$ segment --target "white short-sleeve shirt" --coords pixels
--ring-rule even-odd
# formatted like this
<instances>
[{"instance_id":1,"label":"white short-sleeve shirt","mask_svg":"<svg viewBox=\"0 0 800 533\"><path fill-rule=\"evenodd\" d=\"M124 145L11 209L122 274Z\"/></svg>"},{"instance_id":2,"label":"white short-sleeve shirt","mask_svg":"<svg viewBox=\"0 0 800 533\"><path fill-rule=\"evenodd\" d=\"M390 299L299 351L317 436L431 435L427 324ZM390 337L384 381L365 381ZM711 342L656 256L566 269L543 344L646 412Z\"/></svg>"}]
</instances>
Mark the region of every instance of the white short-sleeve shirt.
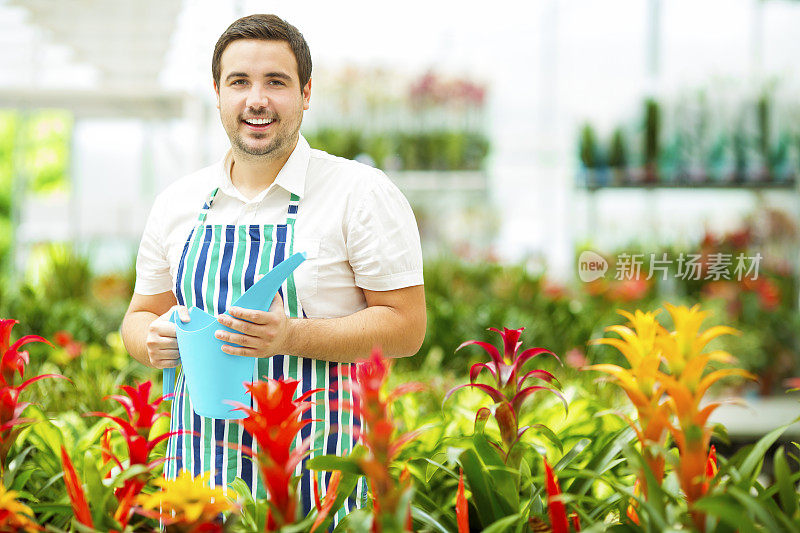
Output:
<instances>
[{"instance_id":1,"label":"white short-sleeve shirt","mask_svg":"<svg viewBox=\"0 0 800 533\"><path fill-rule=\"evenodd\" d=\"M362 289L384 291L423 284L422 254L416 221L407 200L383 172L369 166L310 148L303 136L272 184L256 197L248 200L233 186L230 176L231 160L230 152L219 162L178 180L157 196L147 222L137 256L135 292L146 296L174 290L183 247L204 203L214 188L220 187L205 222L209 224L280 224L285 222L290 192L301 197L297 217L294 250L307 252L307 259L295 272L298 294L306 315L311 318L327 318L345 316L367 307Z\"/></svg>"}]
</instances>

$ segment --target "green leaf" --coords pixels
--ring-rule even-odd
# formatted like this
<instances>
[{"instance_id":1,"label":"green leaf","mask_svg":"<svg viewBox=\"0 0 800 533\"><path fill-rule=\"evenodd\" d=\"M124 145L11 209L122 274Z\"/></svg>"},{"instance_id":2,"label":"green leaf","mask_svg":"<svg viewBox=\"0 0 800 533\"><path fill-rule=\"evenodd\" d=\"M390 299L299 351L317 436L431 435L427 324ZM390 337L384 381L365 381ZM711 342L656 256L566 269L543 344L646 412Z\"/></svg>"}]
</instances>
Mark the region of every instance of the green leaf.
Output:
<instances>
[{"instance_id":1,"label":"green leaf","mask_svg":"<svg viewBox=\"0 0 800 533\"><path fill-rule=\"evenodd\" d=\"M570 464L588 445L591 441L587 438L582 438L553 466L554 473L559 471Z\"/></svg>"},{"instance_id":2,"label":"green leaf","mask_svg":"<svg viewBox=\"0 0 800 533\"><path fill-rule=\"evenodd\" d=\"M450 530L444 526L438 521L421 508L412 505L412 517L417 521L441 533L450 533Z\"/></svg>"},{"instance_id":3,"label":"green leaf","mask_svg":"<svg viewBox=\"0 0 800 533\"><path fill-rule=\"evenodd\" d=\"M340 470L343 472L359 475L363 475L363 472L357 461L366 454L366 450L362 445L357 445L349 456L344 457L333 455L324 455L312 458L307 461L307 468L313 470L320 470L329 471Z\"/></svg>"},{"instance_id":4,"label":"green leaf","mask_svg":"<svg viewBox=\"0 0 800 533\"><path fill-rule=\"evenodd\" d=\"M792 475L791 470L786 459L783 446L781 446L776 452L774 456L774 473L782 509L789 517L795 516L798 510L798 498L800 498L792 481Z\"/></svg>"},{"instance_id":5,"label":"green leaf","mask_svg":"<svg viewBox=\"0 0 800 533\"><path fill-rule=\"evenodd\" d=\"M455 479L458 479L459 477L453 470L440 463L428 458L423 458L428 464L426 469L425 478L425 482L429 483L431 479L439 469L443 470ZM433 457L440 455L446 455L444 454L437 454Z\"/></svg>"},{"instance_id":6,"label":"green leaf","mask_svg":"<svg viewBox=\"0 0 800 533\"><path fill-rule=\"evenodd\" d=\"M536 424L532 426L533 429L537 429L550 443L557 447L560 452L563 453L563 443L559 438L550 428L543 424Z\"/></svg>"},{"instance_id":7,"label":"green leaf","mask_svg":"<svg viewBox=\"0 0 800 533\"><path fill-rule=\"evenodd\" d=\"M748 490L752 486L761 470L763 463L764 456L771 446L780 436L786 429L789 425L785 425L777 428L760 439L752 448L738 469L742 476L742 480L738 484L741 489Z\"/></svg>"},{"instance_id":8,"label":"green leaf","mask_svg":"<svg viewBox=\"0 0 800 533\"><path fill-rule=\"evenodd\" d=\"M370 510L365 508L361 508L353 511L346 515L338 524L333 533L370 533L372 526L373 516Z\"/></svg>"},{"instance_id":9,"label":"green leaf","mask_svg":"<svg viewBox=\"0 0 800 533\"><path fill-rule=\"evenodd\" d=\"M508 467L497 449L490 443L485 435L481 434L474 434L473 439L475 450L486 466L493 484L497 491L507 503L507 507L509 511L516 511L519 507L519 471Z\"/></svg>"},{"instance_id":10,"label":"green leaf","mask_svg":"<svg viewBox=\"0 0 800 533\"><path fill-rule=\"evenodd\" d=\"M474 450L468 449L461 454L459 459L465 474L480 521L485 527L502 517L507 516L508 513L503 512L495 496L494 488L490 486L490 476L488 472Z\"/></svg>"},{"instance_id":11,"label":"green leaf","mask_svg":"<svg viewBox=\"0 0 800 533\"><path fill-rule=\"evenodd\" d=\"M506 533L519 523L522 517L518 514L508 516L496 521L484 529L482 533Z\"/></svg>"},{"instance_id":12,"label":"green leaf","mask_svg":"<svg viewBox=\"0 0 800 533\"><path fill-rule=\"evenodd\" d=\"M770 531L777 533L786 533L784 529L780 528L771 515L767 510L764 505L747 493L736 487L730 487L728 490L731 496L733 497L753 515L757 517Z\"/></svg>"}]
</instances>

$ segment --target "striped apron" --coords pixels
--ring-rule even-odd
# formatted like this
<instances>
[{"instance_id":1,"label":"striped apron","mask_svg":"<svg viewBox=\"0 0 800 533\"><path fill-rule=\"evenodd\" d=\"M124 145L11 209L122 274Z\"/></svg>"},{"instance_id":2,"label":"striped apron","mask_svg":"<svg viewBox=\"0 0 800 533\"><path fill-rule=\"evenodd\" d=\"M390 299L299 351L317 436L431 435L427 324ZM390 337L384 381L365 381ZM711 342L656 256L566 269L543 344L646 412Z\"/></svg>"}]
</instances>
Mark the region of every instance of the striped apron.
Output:
<instances>
[{"instance_id":1,"label":"striped apron","mask_svg":"<svg viewBox=\"0 0 800 533\"><path fill-rule=\"evenodd\" d=\"M257 275L263 275L293 253L294 234L300 198L291 193L284 225L206 225L205 219L217 193L216 188L203 206L184 246L177 275L175 293L179 305L194 306L214 315L220 314L257 280ZM253 381L265 376L277 379L283 377L301 380L295 398L316 387L325 390L311 398L317 405L303 414L303 418L320 420L303 427L293 446L313 435L311 454L298 465L300 507L304 518L313 506L313 472L304 468L308 458L326 454L348 455L357 441L353 430L361 425L359 414L338 407L341 403L350 401L350 393L346 385L350 378L350 365L288 355L256 359ZM194 412L181 367L177 374L170 426L171 431L187 430L195 433L169 437L164 473L167 479L175 479L180 471L189 471L194 476L210 471L211 486L225 489L239 477L249 486L254 497L265 498L266 491L257 466L249 457L225 444L247 446L258 452L257 441L234 420L207 418ZM279 290L287 316L292 318L305 317L292 273ZM334 525L350 511L363 505L367 496L367 484L362 477L355 491L335 517ZM321 495L325 494L331 472L319 472L318 479Z\"/></svg>"}]
</instances>

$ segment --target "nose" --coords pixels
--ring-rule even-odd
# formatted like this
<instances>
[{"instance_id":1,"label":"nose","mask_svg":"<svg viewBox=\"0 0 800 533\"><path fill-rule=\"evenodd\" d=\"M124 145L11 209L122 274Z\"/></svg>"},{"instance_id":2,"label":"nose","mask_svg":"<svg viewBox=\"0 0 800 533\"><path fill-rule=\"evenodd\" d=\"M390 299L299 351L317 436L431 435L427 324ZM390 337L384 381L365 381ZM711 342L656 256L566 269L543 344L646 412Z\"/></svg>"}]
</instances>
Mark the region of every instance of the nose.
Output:
<instances>
[{"instance_id":1,"label":"nose","mask_svg":"<svg viewBox=\"0 0 800 533\"><path fill-rule=\"evenodd\" d=\"M258 84L254 84L248 94L246 104L248 108L257 109L262 109L268 107L269 101L266 89Z\"/></svg>"}]
</instances>

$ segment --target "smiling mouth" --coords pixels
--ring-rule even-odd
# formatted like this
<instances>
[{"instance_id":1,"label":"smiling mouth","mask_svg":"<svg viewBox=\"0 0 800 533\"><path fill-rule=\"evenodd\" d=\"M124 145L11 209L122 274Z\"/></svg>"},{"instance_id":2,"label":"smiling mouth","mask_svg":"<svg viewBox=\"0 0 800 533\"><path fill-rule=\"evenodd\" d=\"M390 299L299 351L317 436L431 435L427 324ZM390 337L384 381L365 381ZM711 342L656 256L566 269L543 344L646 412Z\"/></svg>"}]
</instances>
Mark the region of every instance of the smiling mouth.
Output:
<instances>
[{"instance_id":1,"label":"smiling mouth","mask_svg":"<svg viewBox=\"0 0 800 533\"><path fill-rule=\"evenodd\" d=\"M266 129L275 122L275 119L267 118L249 118L241 120L249 128L257 131L262 131Z\"/></svg>"}]
</instances>

